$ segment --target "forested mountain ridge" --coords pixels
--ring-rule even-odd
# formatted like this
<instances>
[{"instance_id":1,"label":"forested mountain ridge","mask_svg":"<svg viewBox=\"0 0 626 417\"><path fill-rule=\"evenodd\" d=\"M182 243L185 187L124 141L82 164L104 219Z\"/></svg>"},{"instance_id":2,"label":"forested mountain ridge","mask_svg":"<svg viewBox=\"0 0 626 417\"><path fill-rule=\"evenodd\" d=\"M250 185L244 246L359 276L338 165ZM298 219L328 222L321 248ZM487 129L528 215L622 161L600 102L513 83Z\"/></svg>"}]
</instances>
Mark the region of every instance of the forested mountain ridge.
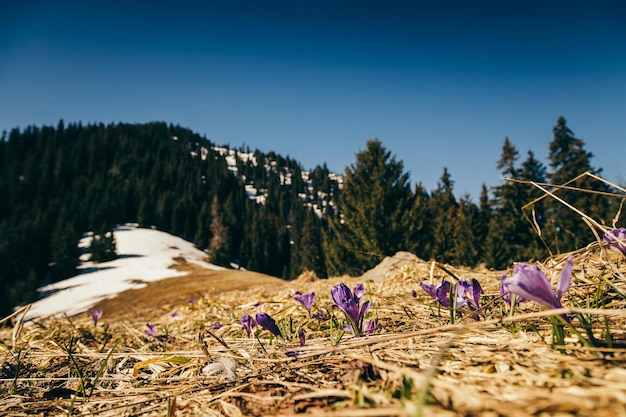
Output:
<instances>
[{"instance_id":1,"label":"forested mountain ridge","mask_svg":"<svg viewBox=\"0 0 626 417\"><path fill-rule=\"evenodd\" d=\"M0 284L2 313L6 313L14 304L30 300L43 276L55 281L73 274L78 261L77 242L84 233L91 230L102 236L119 223L136 222L145 227L153 226L193 242L199 249L206 250L212 262L225 265L235 262L245 268L290 279L306 269L324 273L320 243L318 252L310 249L311 238L321 242L321 213L332 209L331 196L339 191L340 180L323 166L305 172L295 160L277 155L218 147L209 140L182 127L160 123L136 124L60 124L56 127L30 127L12 130L0 143Z\"/></svg>"},{"instance_id":2,"label":"forested mountain ridge","mask_svg":"<svg viewBox=\"0 0 626 417\"><path fill-rule=\"evenodd\" d=\"M419 182L412 183L402 164L378 139L371 139L342 176L330 172L324 164L306 172L296 160L274 153L219 146L188 129L160 122L141 124L59 124L55 127L14 129L0 141L0 314L6 314L16 304L31 300L42 278L58 280L73 274L79 258L77 242L89 230L102 237L102 254L110 253L110 242L105 239L116 224L134 222L182 237L206 252L209 262L227 266L234 263L247 269L289 279L308 269L321 277L344 274L359 275L398 250L407 250L422 258L471 267L481 263L500 270L519 260L542 259L551 254L579 248L594 240L594 235L578 215L559 202L546 198L524 215L520 208L543 194L523 181L564 183L584 172L601 173L591 165L592 153L585 150L585 142L575 136L561 116L553 129L554 138L549 145L549 166L545 166L530 149L522 162L516 146L505 137L500 160L496 162L504 177L520 180L483 188L477 203L469 195L455 196L452 176L445 167L435 190L426 190ZM619 198L609 197L610 186L583 176L569 186L599 190L603 195L553 189L562 199L608 226L619 211ZM527 218L529 214L542 232L540 238Z\"/></svg>"}]
</instances>

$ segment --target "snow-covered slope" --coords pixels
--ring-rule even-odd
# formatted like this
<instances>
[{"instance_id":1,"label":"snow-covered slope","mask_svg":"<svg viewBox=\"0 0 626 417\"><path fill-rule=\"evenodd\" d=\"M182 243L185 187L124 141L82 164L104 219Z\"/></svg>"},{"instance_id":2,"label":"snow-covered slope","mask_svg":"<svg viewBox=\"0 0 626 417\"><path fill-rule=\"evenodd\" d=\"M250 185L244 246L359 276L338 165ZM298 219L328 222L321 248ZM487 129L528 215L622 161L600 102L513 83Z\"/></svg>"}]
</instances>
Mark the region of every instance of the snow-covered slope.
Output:
<instances>
[{"instance_id":1,"label":"snow-covered slope","mask_svg":"<svg viewBox=\"0 0 626 417\"><path fill-rule=\"evenodd\" d=\"M42 287L38 290L43 298L33 303L26 317L28 319L66 314L73 315L86 311L100 300L111 297L128 289L144 287L144 283L170 277L184 275L184 273L167 268L178 262L174 259L182 257L188 262L210 269L224 269L204 261L206 255L189 242L161 231L136 227L132 225L117 227L114 232L119 258L115 260L96 264L85 260L79 267L80 273L74 277ZM90 237L81 240L81 248L89 245Z\"/></svg>"},{"instance_id":2,"label":"snow-covered slope","mask_svg":"<svg viewBox=\"0 0 626 417\"><path fill-rule=\"evenodd\" d=\"M220 147L214 146L212 149L217 152L225 159L229 171L243 182L248 198L254 201L258 204L265 204L268 196L267 189L258 189L256 185L238 171L237 159L245 163L250 162L255 166L262 164L267 172L272 171L280 175L280 185L291 185L293 172L289 168L285 167L279 168L277 161L268 159L261 161L257 160L255 153L249 152L244 152L226 147ZM305 185L305 192L298 194L299 198L321 218L326 213L329 206L334 206L333 196L319 191L315 192L311 178L311 172L306 170L301 170L301 178ZM344 177L342 175L330 172L328 175L329 180L336 183L338 188L342 190ZM205 155L209 152L205 147L200 147L200 155ZM193 151L192 156L196 157L199 152ZM201 158L205 159L206 155Z\"/></svg>"}]
</instances>

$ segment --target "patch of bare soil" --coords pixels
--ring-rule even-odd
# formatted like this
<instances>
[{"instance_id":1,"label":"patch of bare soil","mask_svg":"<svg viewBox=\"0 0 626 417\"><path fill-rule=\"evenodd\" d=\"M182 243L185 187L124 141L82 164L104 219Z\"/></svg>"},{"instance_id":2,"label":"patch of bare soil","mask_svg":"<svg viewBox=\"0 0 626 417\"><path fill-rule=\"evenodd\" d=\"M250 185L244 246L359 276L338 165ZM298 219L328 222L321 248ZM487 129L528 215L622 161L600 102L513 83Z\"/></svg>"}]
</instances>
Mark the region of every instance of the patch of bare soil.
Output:
<instances>
[{"instance_id":1,"label":"patch of bare soil","mask_svg":"<svg viewBox=\"0 0 626 417\"><path fill-rule=\"evenodd\" d=\"M233 270L209 270L193 264L181 263L171 267L176 270L188 272L187 275L168 278L148 283L144 288L127 290L112 298L104 300L95 305L92 309L106 311L106 317L109 322L127 319L133 320L137 318L148 320L172 311L178 306L185 305L192 300L198 300L205 297L209 299L229 291L246 290L252 287L265 288L282 288L287 282L278 278L256 272Z\"/></svg>"}]
</instances>

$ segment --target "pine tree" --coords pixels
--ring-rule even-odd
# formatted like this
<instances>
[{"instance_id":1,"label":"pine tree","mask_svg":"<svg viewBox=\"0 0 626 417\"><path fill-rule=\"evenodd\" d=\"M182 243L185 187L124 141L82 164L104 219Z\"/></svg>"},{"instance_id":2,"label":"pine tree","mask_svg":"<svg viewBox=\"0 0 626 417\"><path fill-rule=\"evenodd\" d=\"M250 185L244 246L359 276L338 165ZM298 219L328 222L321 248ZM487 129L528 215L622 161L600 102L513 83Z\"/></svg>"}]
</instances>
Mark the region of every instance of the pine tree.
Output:
<instances>
[{"instance_id":1,"label":"pine tree","mask_svg":"<svg viewBox=\"0 0 626 417\"><path fill-rule=\"evenodd\" d=\"M221 265L230 265L230 249L228 228L223 223L218 201L216 196L214 196L211 206L211 222L210 227L211 237L208 249L209 255L209 262Z\"/></svg>"},{"instance_id":2,"label":"pine tree","mask_svg":"<svg viewBox=\"0 0 626 417\"><path fill-rule=\"evenodd\" d=\"M552 171L549 175L552 184L561 185L568 183L569 186L604 191L608 191L606 186L586 176L572 182L577 177L585 171L596 175L600 174L601 169L596 169L591 166L592 153L585 150L585 144L583 140L575 137L574 133L568 128L564 117L560 117L553 130L554 137L549 146L549 158ZM549 201L546 208L550 223L546 229L547 235L554 251L559 252L566 252L583 247L595 239L593 234L585 222L573 211L558 201ZM609 212L610 203L606 197L573 190L555 190L554 194L600 223L605 222Z\"/></svg>"},{"instance_id":3,"label":"pine tree","mask_svg":"<svg viewBox=\"0 0 626 417\"><path fill-rule=\"evenodd\" d=\"M444 168L443 174L438 183L437 189L432 194L430 202L430 207L432 227L432 256L437 260L441 262L451 262L454 258L454 242L456 238L455 217L457 215L458 205L453 193L453 182L447 168Z\"/></svg>"},{"instance_id":4,"label":"pine tree","mask_svg":"<svg viewBox=\"0 0 626 417\"><path fill-rule=\"evenodd\" d=\"M406 245L406 249L423 259L430 259L432 255L432 224L431 219L432 217L430 203L430 196L422 184L420 183L415 186L413 194L413 205L406 214L410 221L407 231Z\"/></svg>"},{"instance_id":5,"label":"pine tree","mask_svg":"<svg viewBox=\"0 0 626 417\"><path fill-rule=\"evenodd\" d=\"M522 229L527 239L522 239L518 252L518 258L523 260L538 259L542 259L549 255L541 238L542 230L546 223L545 205L544 200L528 207L525 212L526 228ZM519 172L521 179L538 183L545 183L546 179L546 168L540 161L536 159L533 152L529 150L527 155L527 159L523 162ZM530 185L525 185L520 191L521 197L521 201L524 205L528 205L544 194L540 190Z\"/></svg>"},{"instance_id":6,"label":"pine tree","mask_svg":"<svg viewBox=\"0 0 626 417\"><path fill-rule=\"evenodd\" d=\"M326 235L324 243L328 273L344 273L358 275L371 268L379 262L381 256L393 255L397 250L406 250L406 239L410 221L407 214L413 203L408 174L403 172L403 163L396 160L378 139L367 140L367 149L356 154L356 162L346 169L345 183L338 204L338 213L329 218L330 231Z\"/></svg>"},{"instance_id":7,"label":"pine tree","mask_svg":"<svg viewBox=\"0 0 626 417\"><path fill-rule=\"evenodd\" d=\"M476 221L478 214L478 209L470 200L468 195L459 200L457 212L453 220L455 232L453 241L452 256L452 262L457 265L463 266L474 267L478 262L478 250L476 246L473 227Z\"/></svg>"},{"instance_id":8,"label":"pine tree","mask_svg":"<svg viewBox=\"0 0 626 417\"><path fill-rule=\"evenodd\" d=\"M90 261L98 263L107 262L118 258L115 238L112 230L109 230L103 233L94 234L89 249L91 254Z\"/></svg>"},{"instance_id":9,"label":"pine tree","mask_svg":"<svg viewBox=\"0 0 626 417\"><path fill-rule=\"evenodd\" d=\"M506 181L502 184L493 188L494 192L494 199L491 203L492 209L486 241L484 257L488 266L499 269L505 268L515 262L542 258L545 254L536 231L529 220L534 216L536 221L543 223L545 218L542 206L538 205L528 211L529 215L524 215L522 208L540 195L537 190L529 183L521 183L520 179L529 182L541 183L545 181L545 168L534 156L533 152L529 150L527 158L522 164L521 168L517 167L516 163L519 158L517 148L505 137L501 158L498 162L497 167L502 170L503 176L514 181Z\"/></svg>"},{"instance_id":10,"label":"pine tree","mask_svg":"<svg viewBox=\"0 0 626 417\"><path fill-rule=\"evenodd\" d=\"M502 184L493 188L494 199L491 204L493 211L489 222L484 255L487 266L498 269L505 268L517 259L518 240L522 238L524 221L521 210L522 203L520 192L520 183L506 181ZM516 167L516 162L519 158L519 153L517 149L506 136L502 149L501 157L497 164L497 168L502 170L503 177L518 180L521 174Z\"/></svg>"},{"instance_id":11,"label":"pine tree","mask_svg":"<svg viewBox=\"0 0 626 417\"><path fill-rule=\"evenodd\" d=\"M484 182L481 187L481 193L479 199L478 215L474 224L474 229L473 227L476 248L477 250L477 257L481 262L485 262L486 241L489 228L489 224L492 214L492 210L490 202L488 189Z\"/></svg>"}]
</instances>

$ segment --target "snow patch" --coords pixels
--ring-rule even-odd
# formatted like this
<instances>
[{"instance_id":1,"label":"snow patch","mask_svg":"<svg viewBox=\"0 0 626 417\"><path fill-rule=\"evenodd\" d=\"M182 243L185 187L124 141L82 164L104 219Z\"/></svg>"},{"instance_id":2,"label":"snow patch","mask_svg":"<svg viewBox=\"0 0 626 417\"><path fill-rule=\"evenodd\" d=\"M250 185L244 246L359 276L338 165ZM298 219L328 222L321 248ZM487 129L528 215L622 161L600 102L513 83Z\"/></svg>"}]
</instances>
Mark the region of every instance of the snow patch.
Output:
<instances>
[{"instance_id":1,"label":"snow patch","mask_svg":"<svg viewBox=\"0 0 626 417\"><path fill-rule=\"evenodd\" d=\"M188 262L210 269L219 270L224 268L205 262L206 255L191 243L167 233L153 229L139 228L134 224L117 227L114 232L119 258L109 262L95 263L83 260L78 268L80 273L74 277L39 288L38 291L43 298L33 303L25 319L40 318L65 314L70 316L87 311L99 301L112 297L125 290L145 287L146 283L187 274L168 268L182 258ZM87 247L91 236L87 236L79 243L79 247Z\"/></svg>"}]
</instances>

